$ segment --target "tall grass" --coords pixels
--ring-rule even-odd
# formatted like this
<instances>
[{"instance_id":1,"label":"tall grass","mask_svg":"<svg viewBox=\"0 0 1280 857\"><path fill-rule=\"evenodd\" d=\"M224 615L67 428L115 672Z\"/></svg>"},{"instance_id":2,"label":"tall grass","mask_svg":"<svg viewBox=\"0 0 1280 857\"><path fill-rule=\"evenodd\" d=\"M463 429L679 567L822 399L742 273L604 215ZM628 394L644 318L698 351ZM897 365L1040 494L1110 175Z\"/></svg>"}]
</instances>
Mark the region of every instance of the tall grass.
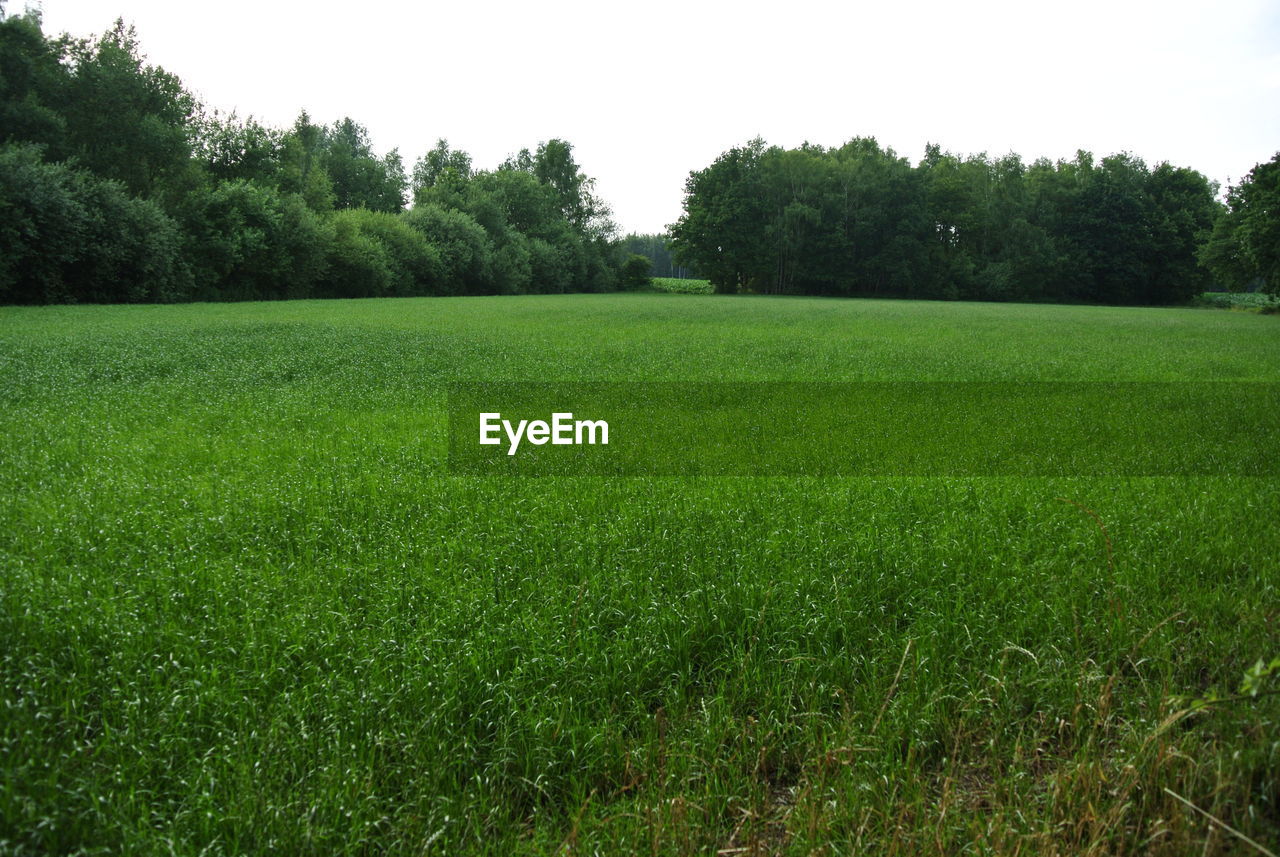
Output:
<instances>
[{"instance_id":1,"label":"tall grass","mask_svg":"<svg viewBox=\"0 0 1280 857\"><path fill-rule=\"evenodd\" d=\"M445 472L444 388L450 380L869 379L1280 380L1280 330L1269 316L1177 310L610 295L0 310L0 853L367 854L1252 853L1232 829L1273 850L1280 834L1280 696L1234 697L1236 682L1257 657L1280 654L1280 481L1270 478L464 478ZM1214 688L1231 701L1194 708Z\"/></svg>"}]
</instances>

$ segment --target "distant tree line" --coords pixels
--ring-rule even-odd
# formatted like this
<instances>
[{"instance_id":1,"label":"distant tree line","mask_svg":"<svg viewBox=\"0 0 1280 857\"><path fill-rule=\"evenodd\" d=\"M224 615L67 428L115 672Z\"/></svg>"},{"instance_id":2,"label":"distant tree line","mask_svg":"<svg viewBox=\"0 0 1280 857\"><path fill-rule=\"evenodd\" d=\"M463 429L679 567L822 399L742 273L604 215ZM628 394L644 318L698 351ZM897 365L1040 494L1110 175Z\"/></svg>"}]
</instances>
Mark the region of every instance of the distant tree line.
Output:
<instances>
[{"instance_id":1,"label":"distant tree line","mask_svg":"<svg viewBox=\"0 0 1280 857\"><path fill-rule=\"evenodd\" d=\"M203 109L175 76L144 62L134 31L120 23L99 38L47 37L35 12L6 17L0 1L0 303L159 301L592 291L633 284L637 276L619 277L628 261L606 207L573 158L572 145L555 139L521 152L493 170L473 170L469 156L441 141L415 164L410 177L397 150L378 156L364 127L349 118L321 126L303 112L291 128L279 129Z\"/></svg>"},{"instance_id":2,"label":"distant tree line","mask_svg":"<svg viewBox=\"0 0 1280 857\"><path fill-rule=\"evenodd\" d=\"M650 261L652 276L658 277L683 279L694 278L701 279L696 271L686 265L679 264L676 260L671 245L671 237L667 234L644 234L630 233L622 238L622 245L627 253L645 257Z\"/></svg>"},{"instance_id":3,"label":"distant tree line","mask_svg":"<svg viewBox=\"0 0 1280 857\"><path fill-rule=\"evenodd\" d=\"M1129 154L1097 159L1082 150L1070 161L1024 163L1018 155L959 157L931 144L916 166L870 138L858 138L834 149L806 144L791 151L756 140L730 150L687 180L684 213L670 231L676 261L700 270L720 292L889 296L985 300L1026 300L1128 304L1165 304L1185 301L1215 284L1236 288L1280 285L1277 189L1280 161L1259 167L1220 204L1213 184L1197 171L1162 163L1153 169Z\"/></svg>"}]
</instances>

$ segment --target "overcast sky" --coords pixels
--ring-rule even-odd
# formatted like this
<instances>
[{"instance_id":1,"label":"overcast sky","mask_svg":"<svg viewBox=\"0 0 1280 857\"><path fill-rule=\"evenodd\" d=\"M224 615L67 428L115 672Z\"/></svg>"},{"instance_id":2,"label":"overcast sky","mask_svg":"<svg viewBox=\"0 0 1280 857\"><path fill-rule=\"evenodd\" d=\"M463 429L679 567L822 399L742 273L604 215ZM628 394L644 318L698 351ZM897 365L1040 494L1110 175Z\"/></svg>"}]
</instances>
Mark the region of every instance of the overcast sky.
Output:
<instances>
[{"instance_id":1,"label":"overcast sky","mask_svg":"<svg viewBox=\"0 0 1280 857\"><path fill-rule=\"evenodd\" d=\"M45 31L87 35L105 30L117 15L134 24L149 60L176 74L208 105L277 125L289 125L302 107L324 123L348 114L368 127L378 153L397 146L409 165L440 136L470 153L477 167L492 167L518 149L552 137L567 139L624 231L659 231L680 215L684 179L726 149L760 135L770 143L838 145L854 136L872 136L917 163L930 140L954 152L1070 157L1081 147L1101 155L1127 150L1147 160L1193 167L1225 185L1280 150L1280 2L1265 0L1040 3L979 1L854 3L782 2L569 2L277 2L238 0L193 4L171 0L44 0Z\"/></svg>"}]
</instances>

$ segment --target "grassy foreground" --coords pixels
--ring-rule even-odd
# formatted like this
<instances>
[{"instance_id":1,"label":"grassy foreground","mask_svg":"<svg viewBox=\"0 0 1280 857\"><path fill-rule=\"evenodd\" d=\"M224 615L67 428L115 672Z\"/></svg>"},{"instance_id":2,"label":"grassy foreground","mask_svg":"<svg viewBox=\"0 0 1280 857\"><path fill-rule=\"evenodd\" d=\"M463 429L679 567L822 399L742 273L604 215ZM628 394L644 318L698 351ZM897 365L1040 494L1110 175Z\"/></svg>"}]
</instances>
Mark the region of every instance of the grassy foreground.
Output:
<instances>
[{"instance_id":1,"label":"grassy foreground","mask_svg":"<svg viewBox=\"0 0 1280 857\"><path fill-rule=\"evenodd\" d=\"M1265 693L1189 713L1186 698L1234 691L1256 659L1280 655L1280 479L1247 477L1038 479L466 478L446 472L443 389L454 380L1280 380L1280 319L1252 314L1153 309L647 295L0 309L0 853L260 854L968 854L1248 854L1280 842L1280 696Z\"/></svg>"}]
</instances>

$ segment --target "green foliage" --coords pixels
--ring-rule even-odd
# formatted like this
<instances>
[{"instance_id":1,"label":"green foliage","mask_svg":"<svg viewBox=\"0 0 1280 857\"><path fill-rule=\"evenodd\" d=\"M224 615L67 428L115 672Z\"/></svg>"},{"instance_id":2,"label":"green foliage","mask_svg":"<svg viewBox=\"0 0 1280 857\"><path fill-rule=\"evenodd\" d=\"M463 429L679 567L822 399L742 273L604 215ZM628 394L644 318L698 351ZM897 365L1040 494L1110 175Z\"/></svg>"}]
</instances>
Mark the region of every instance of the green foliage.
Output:
<instances>
[{"instance_id":1,"label":"green foliage","mask_svg":"<svg viewBox=\"0 0 1280 857\"><path fill-rule=\"evenodd\" d=\"M169 301L186 297L187 282L179 259L180 237L175 223L154 202L130 197L120 183L98 178L86 171L42 162L39 147L7 144L0 147L0 301L16 303L34 303L72 301L107 302Z\"/></svg>"},{"instance_id":2,"label":"green foliage","mask_svg":"<svg viewBox=\"0 0 1280 857\"><path fill-rule=\"evenodd\" d=\"M1260 292L1206 292L1194 301L1192 305L1214 308L1264 312L1271 310L1280 309L1280 298Z\"/></svg>"},{"instance_id":3,"label":"green foliage","mask_svg":"<svg viewBox=\"0 0 1280 857\"><path fill-rule=\"evenodd\" d=\"M618 271L623 262L603 205L591 195L592 181L583 175L571 156L571 146L556 139L540 147L535 157L526 150L494 171L473 171L466 153L451 150L443 139L415 167L415 207L409 221L418 222L417 210L432 212L425 217L438 218L441 211L459 212L481 228L491 248L481 254L490 261L468 275L462 286L468 293L556 293L568 291L608 291L618 286ZM449 232L442 224L423 227L434 242L433 230Z\"/></svg>"},{"instance_id":4,"label":"green foliage","mask_svg":"<svg viewBox=\"0 0 1280 857\"><path fill-rule=\"evenodd\" d=\"M280 192L264 184L239 179L187 194L181 212L186 242L185 256L195 277L196 295L205 300L307 297L326 266L326 247L333 234L331 227L310 210L300 196Z\"/></svg>"},{"instance_id":5,"label":"green foliage","mask_svg":"<svg viewBox=\"0 0 1280 857\"><path fill-rule=\"evenodd\" d=\"M461 150L451 150L447 141L443 138L437 141L436 145L416 162L413 170L412 181L413 198L415 202L432 201L426 194L431 189L439 187L441 193L448 195L460 190L472 176L471 157Z\"/></svg>"},{"instance_id":6,"label":"green foliage","mask_svg":"<svg viewBox=\"0 0 1280 857\"><path fill-rule=\"evenodd\" d=\"M1239 689L1240 694L1255 698L1271 686L1270 677L1280 674L1280 656L1272 659L1269 663L1260 658L1243 675Z\"/></svg>"},{"instance_id":7,"label":"green foliage","mask_svg":"<svg viewBox=\"0 0 1280 857\"><path fill-rule=\"evenodd\" d=\"M676 263L670 246L670 236L665 234L649 235L631 233L621 238L621 248L624 254L635 254L644 256L650 259L654 277L691 277L696 278L696 274L690 269Z\"/></svg>"},{"instance_id":8,"label":"green foliage","mask_svg":"<svg viewBox=\"0 0 1280 857\"><path fill-rule=\"evenodd\" d=\"M697 269L709 279L718 293L734 293L746 289L753 278L752 271L764 270L769 261L763 245L761 231L766 221L762 203L760 162L765 149L763 140L757 138L745 147L731 149L702 171L691 173L685 187L686 199L684 215L671 227L672 247L679 262Z\"/></svg>"},{"instance_id":9,"label":"green foliage","mask_svg":"<svg viewBox=\"0 0 1280 857\"><path fill-rule=\"evenodd\" d=\"M66 138L49 152L56 158L74 157L78 164L101 176L122 181L131 193L146 196L159 196L180 191L186 185L196 103L177 78L162 69L146 65L133 28L120 22L96 40L65 41L65 61L71 69L59 107L66 124Z\"/></svg>"},{"instance_id":10,"label":"green foliage","mask_svg":"<svg viewBox=\"0 0 1280 857\"><path fill-rule=\"evenodd\" d=\"M1182 303L1204 290L1207 281L1195 255L1206 238L1214 215L1213 190L1205 178L1194 171L1161 165L1152 171L1130 155L1109 156L1096 165L1086 152L1071 162L1037 162L1028 169L1015 154L993 160L981 155L960 159L931 144L917 167L867 137L830 149L805 144L795 151L766 146L760 139L725 153L706 169L690 175L684 214L671 230L677 259L706 274L719 291L954 298L990 300L1049 300L1127 304Z\"/></svg>"},{"instance_id":11,"label":"green foliage","mask_svg":"<svg viewBox=\"0 0 1280 857\"><path fill-rule=\"evenodd\" d=\"M655 277L651 280L656 291L674 294L712 294L714 289L708 280L687 278Z\"/></svg>"},{"instance_id":12,"label":"green foliage","mask_svg":"<svg viewBox=\"0 0 1280 857\"><path fill-rule=\"evenodd\" d=\"M444 286L445 278L444 264L439 249L431 244L422 233L412 228L403 216L360 209L354 209L336 213L334 220L335 224L350 220L365 235L377 240L386 250L392 275L391 295L402 296L438 294Z\"/></svg>"},{"instance_id":13,"label":"green foliage","mask_svg":"<svg viewBox=\"0 0 1280 857\"><path fill-rule=\"evenodd\" d=\"M327 247L328 256L325 276L317 287L317 296L333 298L383 297L391 294L396 282L396 273L393 269L393 260L388 247L376 237L362 230L359 216L348 216L348 212L339 212L333 219L334 237Z\"/></svg>"},{"instance_id":14,"label":"green foliage","mask_svg":"<svg viewBox=\"0 0 1280 857\"><path fill-rule=\"evenodd\" d=\"M438 250L443 272L442 281L445 294L484 293L491 290L494 248L488 234L474 219L464 212L444 208L430 203L416 205L406 214L406 222Z\"/></svg>"},{"instance_id":15,"label":"green foliage","mask_svg":"<svg viewBox=\"0 0 1280 857\"><path fill-rule=\"evenodd\" d=\"M538 238L530 238L527 244L530 268L530 291L536 293L564 293L575 290L575 285L585 279L585 270L581 263L581 242L572 232L566 232L556 243Z\"/></svg>"},{"instance_id":16,"label":"green foliage","mask_svg":"<svg viewBox=\"0 0 1280 857\"><path fill-rule=\"evenodd\" d=\"M284 136L282 132L264 126L252 119L240 120L235 114L223 115L216 113L198 116L194 155L208 176L215 181L254 181L275 184L279 182L285 146Z\"/></svg>"},{"instance_id":17,"label":"green foliage","mask_svg":"<svg viewBox=\"0 0 1280 857\"><path fill-rule=\"evenodd\" d=\"M1239 185L1229 188L1226 208L1222 210L1214 226L1211 238L1201 250L1201 259L1221 285L1233 291L1258 290L1274 295L1280 295L1280 151L1269 162L1256 165Z\"/></svg>"},{"instance_id":18,"label":"green foliage","mask_svg":"<svg viewBox=\"0 0 1280 857\"><path fill-rule=\"evenodd\" d=\"M19 141L38 143L48 146L62 143L66 134L66 122L59 109L63 102L69 71L62 63L65 50L63 44L47 41L41 31L39 16L32 11L22 15L5 17L0 12L0 143Z\"/></svg>"},{"instance_id":19,"label":"green foliage","mask_svg":"<svg viewBox=\"0 0 1280 857\"><path fill-rule=\"evenodd\" d=\"M648 288L652 282L651 272L652 263L645 255L631 254L623 264L619 276L620 289L632 291Z\"/></svg>"},{"instance_id":20,"label":"green foliage","mask_svg":"<svg viewBox=\"0 0 1280 857\"><path fill-rule=\"evenodd\" d=\"M446 272L440 250L429 242L423 234L411 227L403 216L363 209L351 209L338 212L331 218L336 237L329 248L329 262L326 274L319 288L319 294L326 297L356 297L405 296L435 294L446 287Z\"/></svg>"},{"instance_id":21,"label":"green foliage","mask_svg":"<svg viewBox=\"0 0 1280 857\"><path fill-rule=\"evenodd\" d=\"M397 212L403 209L408 185L401 157L396 149L379 159L374 153L365 128L348 117L334 123L321 138L322 163L332 183L336 206L340 209L362 207L374 211Z\"/></svg>"},{"instance_id":22,"label":"green foliage","mask_svg":"<svg viewBox=\"0 0 1280 857\"><path fill-rule=\"evenodd\" d=\"M492 270L494 289L498 294L520 294L529 291L533 274L530 240L518 232L511 232L505 236L503 242L494 250Z\"/></svg>"},{"instance_id":23,"label":"green foliage","mask_svg":"<svg viewBox=\"0 0 1280 857\"><path fill-rule=\"evenodd\" d=\"M564 141L552 140L493 171L474 171L469 156L440 140L414 167L415 212L400 218L409 184L398 151L376 155L366 129L349 117L321 127L304 110L286 131L200 107L174 76L145 62L133 31L120 23L99 39L45 38L36 13L0 19L0 143L25 144L5 152L7 221L0 228L8 252L0 262L0 300L13 302L284 298L296 297L600 291L615 288L622 259L613 241L607 212Z\"/></svg>"},{"instance_id":24,"label":"green foliage","mask_svg":"<svg viewBox=\"0 0 1280 857\"><path fill-rule=\"evenodd\" d=\"M532 159L531 168L533 176L553 191L561 213L579 232L593 239L606 239L612 237L615 227L611 220L609 207L594 194L594 180L584 174L574 158L572 145L566 141L554 138L540 144Z\"/></svg>"},{"instance_id":25,"label":"green foliage","mask_svg":"<svg viewBox=\"0 0 1280 857\"><path fill-rule=\"evenodd\" d=\"M326 213L333 210L336 202L333 184L323 164L321 145L323 138L323 129L312 123L306 111L302 111L292 128L283 136L281 150L281 170L278 180L283 191L300 194L313 210Z\"/></svg>"}]
</instances>

